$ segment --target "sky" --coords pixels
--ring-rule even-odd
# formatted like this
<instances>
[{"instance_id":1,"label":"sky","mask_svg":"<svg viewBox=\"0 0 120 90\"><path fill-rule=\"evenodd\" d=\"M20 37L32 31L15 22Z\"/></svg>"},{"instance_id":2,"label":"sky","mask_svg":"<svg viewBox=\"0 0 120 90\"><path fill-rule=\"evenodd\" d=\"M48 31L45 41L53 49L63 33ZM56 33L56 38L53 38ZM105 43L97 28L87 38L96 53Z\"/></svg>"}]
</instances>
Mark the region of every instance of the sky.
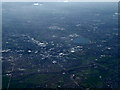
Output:
<instances>
[{"instance_id":1,"label":"sky","mask_svg":"<svg viewBox=\"0 0 120 90\"><path fill-rule=\"evenodd\" d=\"M2 2L119 2L120 0L2 0Z\"/></svg>"}]
</instances>

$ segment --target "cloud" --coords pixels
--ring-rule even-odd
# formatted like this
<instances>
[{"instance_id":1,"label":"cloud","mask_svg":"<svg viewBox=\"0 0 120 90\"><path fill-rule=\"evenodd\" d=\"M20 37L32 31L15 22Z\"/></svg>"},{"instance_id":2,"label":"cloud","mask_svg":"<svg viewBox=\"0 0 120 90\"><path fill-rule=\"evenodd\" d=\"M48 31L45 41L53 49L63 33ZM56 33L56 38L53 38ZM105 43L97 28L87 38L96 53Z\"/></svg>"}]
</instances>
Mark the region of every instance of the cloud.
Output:
<instances>
[{"instance_id":1,"label":"cloud","mask_svg":"<svg viewBox=\"0 0 120 90\"><path fill-rule=\"evenodd\" d=\"M62 2L67 1L65 0L4 0L1 2ZM69 2L119 2L119 0L67 0Z\"/></svg>"}]
</instances>

